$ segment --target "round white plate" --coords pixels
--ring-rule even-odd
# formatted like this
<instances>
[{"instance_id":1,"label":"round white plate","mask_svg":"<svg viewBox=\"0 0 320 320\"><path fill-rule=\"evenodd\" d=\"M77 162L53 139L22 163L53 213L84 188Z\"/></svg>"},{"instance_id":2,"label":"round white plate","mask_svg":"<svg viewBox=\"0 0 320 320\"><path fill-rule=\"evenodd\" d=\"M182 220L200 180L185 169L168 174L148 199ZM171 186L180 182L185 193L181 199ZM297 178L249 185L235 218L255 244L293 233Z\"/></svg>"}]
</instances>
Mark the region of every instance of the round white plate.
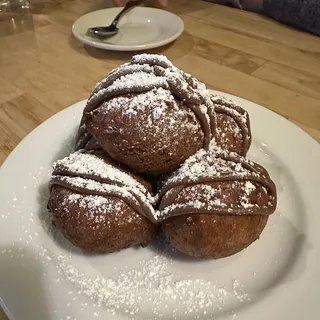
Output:
<instances>
[{"instance_id":1,"label":"round white plate","mask_svg":"<svg viewBox=\"0 0 320 320\"><path fill-rule=\"evenodd\" d=\"M42 124L24 139L11 154L0 169L0 295L16 320L35 319L62 319L66 320L109 319L157 319L161 314L163 319L233 319L246 320L319 319L318 305L320 293L319 271L320 267L320 216L319 212L320 156L320 146L300 129L283 118L253 103L227 94L222 95L235 100L249 111L252 125L253 141L249 157L265 166L269 171L278 188L279 201L276 213L272 215L260 239L248 248L233 256L220 260L198 261L173 251L164 243L143 248L130 248L117 253L102 255L86 255L66 241L51 225L46 208L48 193L47 187L53 161L67 155L70 151L85 101L80 102L60 112Z\"/></svg>"},{"instance_id":2,"label":"round white plate","mask_svg":"<svg viewBox=\"0 0 320 320\"><path fill-rule=\"evenodd\" d=\"M75 37L82 42L88 45L102 49L120 51L131 51L144 50L159 47L172 42L180 36L184 28L184 24L181 18L167 11L153 8L141 7L136 7L123 16L118 25L119 32L115 35L102 40L87 36L86 32L89 27L109 25L122 8L110 8L91 12L79 18L73 25L72 30Z\"/></svg>"}]
</instances>

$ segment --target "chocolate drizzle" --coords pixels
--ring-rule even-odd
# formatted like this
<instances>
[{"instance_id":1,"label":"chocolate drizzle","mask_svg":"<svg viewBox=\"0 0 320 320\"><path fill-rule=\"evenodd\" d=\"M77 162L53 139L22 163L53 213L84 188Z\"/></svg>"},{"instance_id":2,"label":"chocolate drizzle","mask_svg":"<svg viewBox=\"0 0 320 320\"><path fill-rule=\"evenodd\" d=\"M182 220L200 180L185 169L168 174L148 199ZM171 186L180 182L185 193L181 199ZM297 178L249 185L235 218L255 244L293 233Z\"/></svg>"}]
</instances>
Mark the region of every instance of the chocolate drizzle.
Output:
<instances>
[{"instance_id":1,"label":"chocolate drizzle","mask_svg":"<svg viewBox=\"0 0 320 320\"><path fill-rule=\"evenodd\" d=\"M131 62L123 64L115 69L95 87L86 104L76 139L75 149L78 151L55 163L50 183L51 196L55 199L59 213L67 213L73 225L74 219L82 220L83 215L92 215L95 219L97 211L103 219L115 214L114 220L116 224L123 211L129 211L128 218L123 218L124 222L129 222L133 209L138 217L154 228L150 222L155 223L178 216L198 214L230 215L229 220L233 223L235 215L260 215L246 220L261 220L265 224L269 216L275 211L277 203L276 187L264 168L244 157L248 151L251 143L250 123L248 113L235 103L222 97L210 94L205 85L190 75L177 68L164 56L145 54L133 56ZM157 190L158 194L153 197L151 193L151 185L133 172L143 173L155 182L163 174ZM186 216L181 219L171 220L167 223L177 222L176 226L181 227L180 221L185 220L187 225L192 216ZM217 216L207 216L209 222L219 220Z\"/></svg>"},{"instance_id":2,"label":"chocolate drizzle","mask_svg":"<svg viewBox=\"0 0 320 320\"><path fill-rule=\"evenodd\" d=\"M242 137L242 153L241 155L245 156L250 148L251 142L252 136L251 138L250 121L249 116L247 112L243 108L236 104L232 101L216 95L211 95L211 102L213 103L216 114L224 114L230 116L237 124L241 131Z\"/></svg>"},{"instance_id":3,"label":"chocolate drizzle","mask_svg":"<svg viewBox=\"0 0 320 320\"><path fill-rule=\"evenodd\" d=\"M182 102L191 109L199 120L203 129L204 135L203 147L207 149L210 141L214 135L214 112L209 93L204 85L191 76L186 74L182 71L172 65L172 64L166 57L158 55L153 55L144 54L134 56L130 62L118 67L114 70L102 81L98 84L89 98L84 111L84 122L86 114L98 108L103 104L107 103L111 98L132 93L143 93L156 88L162 88L169 91L178 100ZM90 140L89 135L84 129L76 138L85 142ZM87 143L79 143L83 147Z\"/></svg>"},{"instance_id":4,"label":"chocolate drizzle","mask_svg":"<svg viewBox=\"0 0 320 320\"><path fill-rule=\"evenodd\" d=\"M131 65L128 63L121 66L119 67L110 72L110 74L103 80L98 84L90 96L89 99L94 95L100 91L100 90L105 89L109 86L115 81L123 76L137 72L152 73L153 71L152 67L148 65Z\"/></svg>"},{"instance_id":5,"label":"chocolate drizzle","mask_svg":"<svg viewBox=\"0 0 320 320\"><path fill-rule=\"evenodd\" d=\"M90 151L91 150L102 150L101 146L97 143L96 139L88 132L86 126L84 122L84 117L82 117L75 141L75 151L84 150Z\"/></svg>"},{"instance_id":6,"label":"chocolate drizzle","mask_svg":"<svg viewBox=\"0 0 320 320\"><path fill-rule=\"evenodd\" d=\"M168 84L163 77L157 77L153 74L134 70L127 74L127 70L123 70L119 71L118 77L108 86L99 90L98 92L89 97L87 104L85 108L84 113L89 112L95 109L108 100L114 97L128 94L133 93L140 93L148 91L157 88L169 89ZM109 78L107 78L106 82L109 83ZM110 78L114 78L112 74Z\"/></svg>"},{"instance_id":7,"label":"chocolate drizzle","mask_svg":"<svg viewBox=\"0 0 320 320\"><path fill-rule=\"evenodd\" d=\"M154 221L154 210L151 204L153 199L150 193L144 185L123 170L115 166L111 160L104 153L95 151L97 152L76 152L65 158L54 163L54 169L50 184L50 188L54 185L59 185L79 193L87 195L97 195L105 197L116 197L122 200L140 214L148 218L149 220Z\"/></svg>"},{"instance_id":8,"label":"chocolate drizzle","mask_svg":"<svg viewBox=\"0 0 320 320\"><path fill-rule=\"evenodd\" d=\"M76 152L54 164L54 170L49 186L59 185L81 194L87 195L119 198L141 215L156 223L175 216L193 213L206 213L240 215L271 215L276 209L276 187L263 167L244 158L235 153L230 153L217 148L211 147L209 151L201 150L191 157L177 170L163 181L159 192L156 197L153 197L146 186L133 176L115 165L103 151ZM232 184L232 194L236 197L245 194L245 190L238 190L244 186L243 182L249 183L249 188L262 188L268 196L268 201L263 204L245 202L237 206L227 205L220 201L220 197L212 199L219 187L219 182ZM184 188L200 185L204 194L209 191L210 197L203 202L193 199L190 193L191 201L176 204L175 201ZM153 205L157 205L158 210L154 209ZM215 186L210 185L215 182Z\"/></svg>"},{"instance_id":9,"label":"chocolate drizzle","mask_svg":"<svg viewBox=\"0 0 320 320\"><path fill-rule=\"evenodd\" d=\"M101 149L95 139L87 130L85 124L86 115L97 108L103 107L111 99L123 95L144 93L157 88L162 88L169 91L178 101L180 101L194 113L201 124L204 133L203 140L203 148L208 149L211 140L221 133L218 132L216 115L223 114L232 117L240 129L242 137L241 155L245 156L250 146L251 142L250 122L247 112L233 102L218 96L210 94L203 83L199 82L197 79L177 68L164 56L158 55L142 54L133 56L131 62L121 65L109 73L109 75L98 84L90 96L86 105L76 141L75 151L84 148L87 150L94 149L92 150Z\"/></svg>"},{"instance_id":10,"label":"chocolate drizzle","mask_svg":"<svg viewBox=\"0 0 320 320\"><path fill-rule=\"evenodd\" d=\"M275 210L276 206L276 188L265 169L259 165L248 160L235 153L230 153L217 148L213 148L209 151L201 150L196 154L188 159L185 163L168 178L164 181L157 197L159 210L158 214L160 220L179 215L201 212L201 213L228 214L240 215L245 214L271 215ZM192 201L178 205L173 203L181 191L186 187L200 185L205 186L207 183L207 188L210 189L210 183L216 183L218 182L229 182L233 184L234 190L234 196L240 196L245 194L244 190L237 190L240 184L237 182L249 182L250 186L264 188L268 195L268 200L267 204L261 205L257 203L243 203L242 205L232 206L225 205L221 199L217 198L207 202ZM211 189L213 197L214 199L215 190Z\"/></svg>"}]
</instances>

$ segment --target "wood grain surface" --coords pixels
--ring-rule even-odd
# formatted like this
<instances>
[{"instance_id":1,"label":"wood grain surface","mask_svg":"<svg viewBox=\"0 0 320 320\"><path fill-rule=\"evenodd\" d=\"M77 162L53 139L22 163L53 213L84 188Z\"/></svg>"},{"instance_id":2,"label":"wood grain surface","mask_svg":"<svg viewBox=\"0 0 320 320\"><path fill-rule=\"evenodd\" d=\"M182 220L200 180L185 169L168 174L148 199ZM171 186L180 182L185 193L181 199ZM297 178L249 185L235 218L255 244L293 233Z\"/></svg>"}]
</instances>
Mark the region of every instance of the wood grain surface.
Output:
<instances>
[{"instance_id":1,"label":"wood grain surface","mask_svg":"<svg viewBox=\"0 0 320 320\"><path fill-rule=\"evenodd\" d=\"M179 39L170 45L149 51L166 55L179 67L199 78L210 88L230 93L255 102L272 110L293 122L304 130L320 143L320 38L291 28L259 15L213 4L197 0L169 0L170 4L168 9L181 17L185 24L185 31ZM133 53L108 52L84 46L71 35L71 27L74 21L84 13L112 6L109 0L31 0L31 9L22 13L0 13L0 165L20 141L38 125L59 111L80 100L87 98L94 85L114 67L130 59ZM4 319L0 311L0 320Z\"/></svg>"}]
</instances>

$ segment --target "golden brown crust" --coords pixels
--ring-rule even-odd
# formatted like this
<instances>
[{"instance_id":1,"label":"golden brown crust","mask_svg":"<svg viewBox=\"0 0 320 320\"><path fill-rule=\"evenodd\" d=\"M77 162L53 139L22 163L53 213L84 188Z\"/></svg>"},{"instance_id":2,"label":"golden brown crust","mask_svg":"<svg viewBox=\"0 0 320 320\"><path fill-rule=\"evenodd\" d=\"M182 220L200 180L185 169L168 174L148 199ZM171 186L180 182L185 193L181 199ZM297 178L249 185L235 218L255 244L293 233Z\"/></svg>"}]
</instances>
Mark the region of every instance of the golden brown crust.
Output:
<instances>
[{"instance_id":1,"label":"golden brown crust","mask_svg":"<svg viewBox=\"0 0 320 320\"><path fill-rule=\"evenodd\" d=\"M161 217L169 217L160 224L164 233L173 246L185 253L198 258L223 258L234 254L244 249L258 238L266 225L269 215L273 213L276 207L276 189L267 172L264 168L238 155L215 149L215 153L205 152L200 152L188 161L178 170L164 180L160 193L159 206Z\"/></svg>"},{"instance_id":2,"label":"golden brown crust","mask_svg":"<svg viewBox=\"0 0 320 320\"><path fill-rule=\"evenodd\" d=\"M174 102L168 100L161 109L161 113L157 119L153 119L156 115L157 106L151 107L139 112L133 116L124 112L122 108L104 108L103 105L86 115L86 125L88 132L94 136L103 149L107 151L110 156L119 162L124 164L136 172L141 172L147 174L156 175L176 169L182 162L197 151L203 147L203 134L200 123L191 110L175 99ZM136 95L129 95L127 98L128 109ZM108 102L108 105L112 105L114 100ZM150 126L150 121L155 122Z\"/></svg>"},{"instance_id":3,"label":"golden brown crust","mask_svg":"<svg viewBox=\"0 0 320 320\"><path fill-rule=\"evenodd\" d=\"M186 215L176 217L168 219L161 223L161 227L165 235L172 244L175 247L180 251L197 258L212 258L216 259L226 257L234 254L242 250L247 247L253 242L258 239L266 225L269 216L260 216L256 215L246 216L205 214L201 213L200 214Z\"/></svg>"},{"instance_id":4,"label":"golden brown crust","mask_svg":"<svg viewBox=\"0 0 320 320\"><path fill-rule=\"evenodd\" d=\"M155 230L155 225L150 222L147 218L137 213L123 201L115 197L107 197L105 203L102 198L98 199L100 206L93 206L88 196L78 193L58 185L52 185L51 194L48 205L52 213L53 222L73 244L88 252L109 253L140 244L145 247L150 241ZM69 201L72 197L75 201Z\"/></svg>"},{"instance_id":5,"label":"golden brown crust","mask_svg":"<svg viewBox=\"0 0 320 320\"><path fill-rule=\"evenodd\" d=\"M246 151L243 147L243 137L242 133L239 129L238 125L234 119L228 115L224 114L216 114L217 128L217 133L215 137L216 145L231 152L235 152L241 155L246 155Z\"/></svg>"}]
</instances>

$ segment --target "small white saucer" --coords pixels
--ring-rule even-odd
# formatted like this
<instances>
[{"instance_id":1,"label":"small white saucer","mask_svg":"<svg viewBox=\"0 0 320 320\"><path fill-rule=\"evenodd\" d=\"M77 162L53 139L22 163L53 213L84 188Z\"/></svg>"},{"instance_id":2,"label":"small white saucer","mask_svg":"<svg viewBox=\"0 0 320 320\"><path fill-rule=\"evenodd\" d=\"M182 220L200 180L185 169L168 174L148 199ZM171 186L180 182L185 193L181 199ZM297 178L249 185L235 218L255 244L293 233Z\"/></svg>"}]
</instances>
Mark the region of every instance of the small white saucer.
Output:
<instances>
[{"instance_id":1,"label":"small white saucer","mask_svg":"<svg viewBox=\"0 0 320 320\"><path fill-rule=\"evenodd\" d=\"M95 11L82 16L73 24L72 31L75 37L82 42L88 45L102 49L120 51L129 51L144 50L162 46L171 42L178 38L184 30L184 24L181 18L169 12L159 9L143 7L137 7L128 12L120 21L118 25L119 33L103 40L87 36L86 32L89 27L104 25L109 25L122 8L112 8Z\"/></svg>"}]
</instances>

